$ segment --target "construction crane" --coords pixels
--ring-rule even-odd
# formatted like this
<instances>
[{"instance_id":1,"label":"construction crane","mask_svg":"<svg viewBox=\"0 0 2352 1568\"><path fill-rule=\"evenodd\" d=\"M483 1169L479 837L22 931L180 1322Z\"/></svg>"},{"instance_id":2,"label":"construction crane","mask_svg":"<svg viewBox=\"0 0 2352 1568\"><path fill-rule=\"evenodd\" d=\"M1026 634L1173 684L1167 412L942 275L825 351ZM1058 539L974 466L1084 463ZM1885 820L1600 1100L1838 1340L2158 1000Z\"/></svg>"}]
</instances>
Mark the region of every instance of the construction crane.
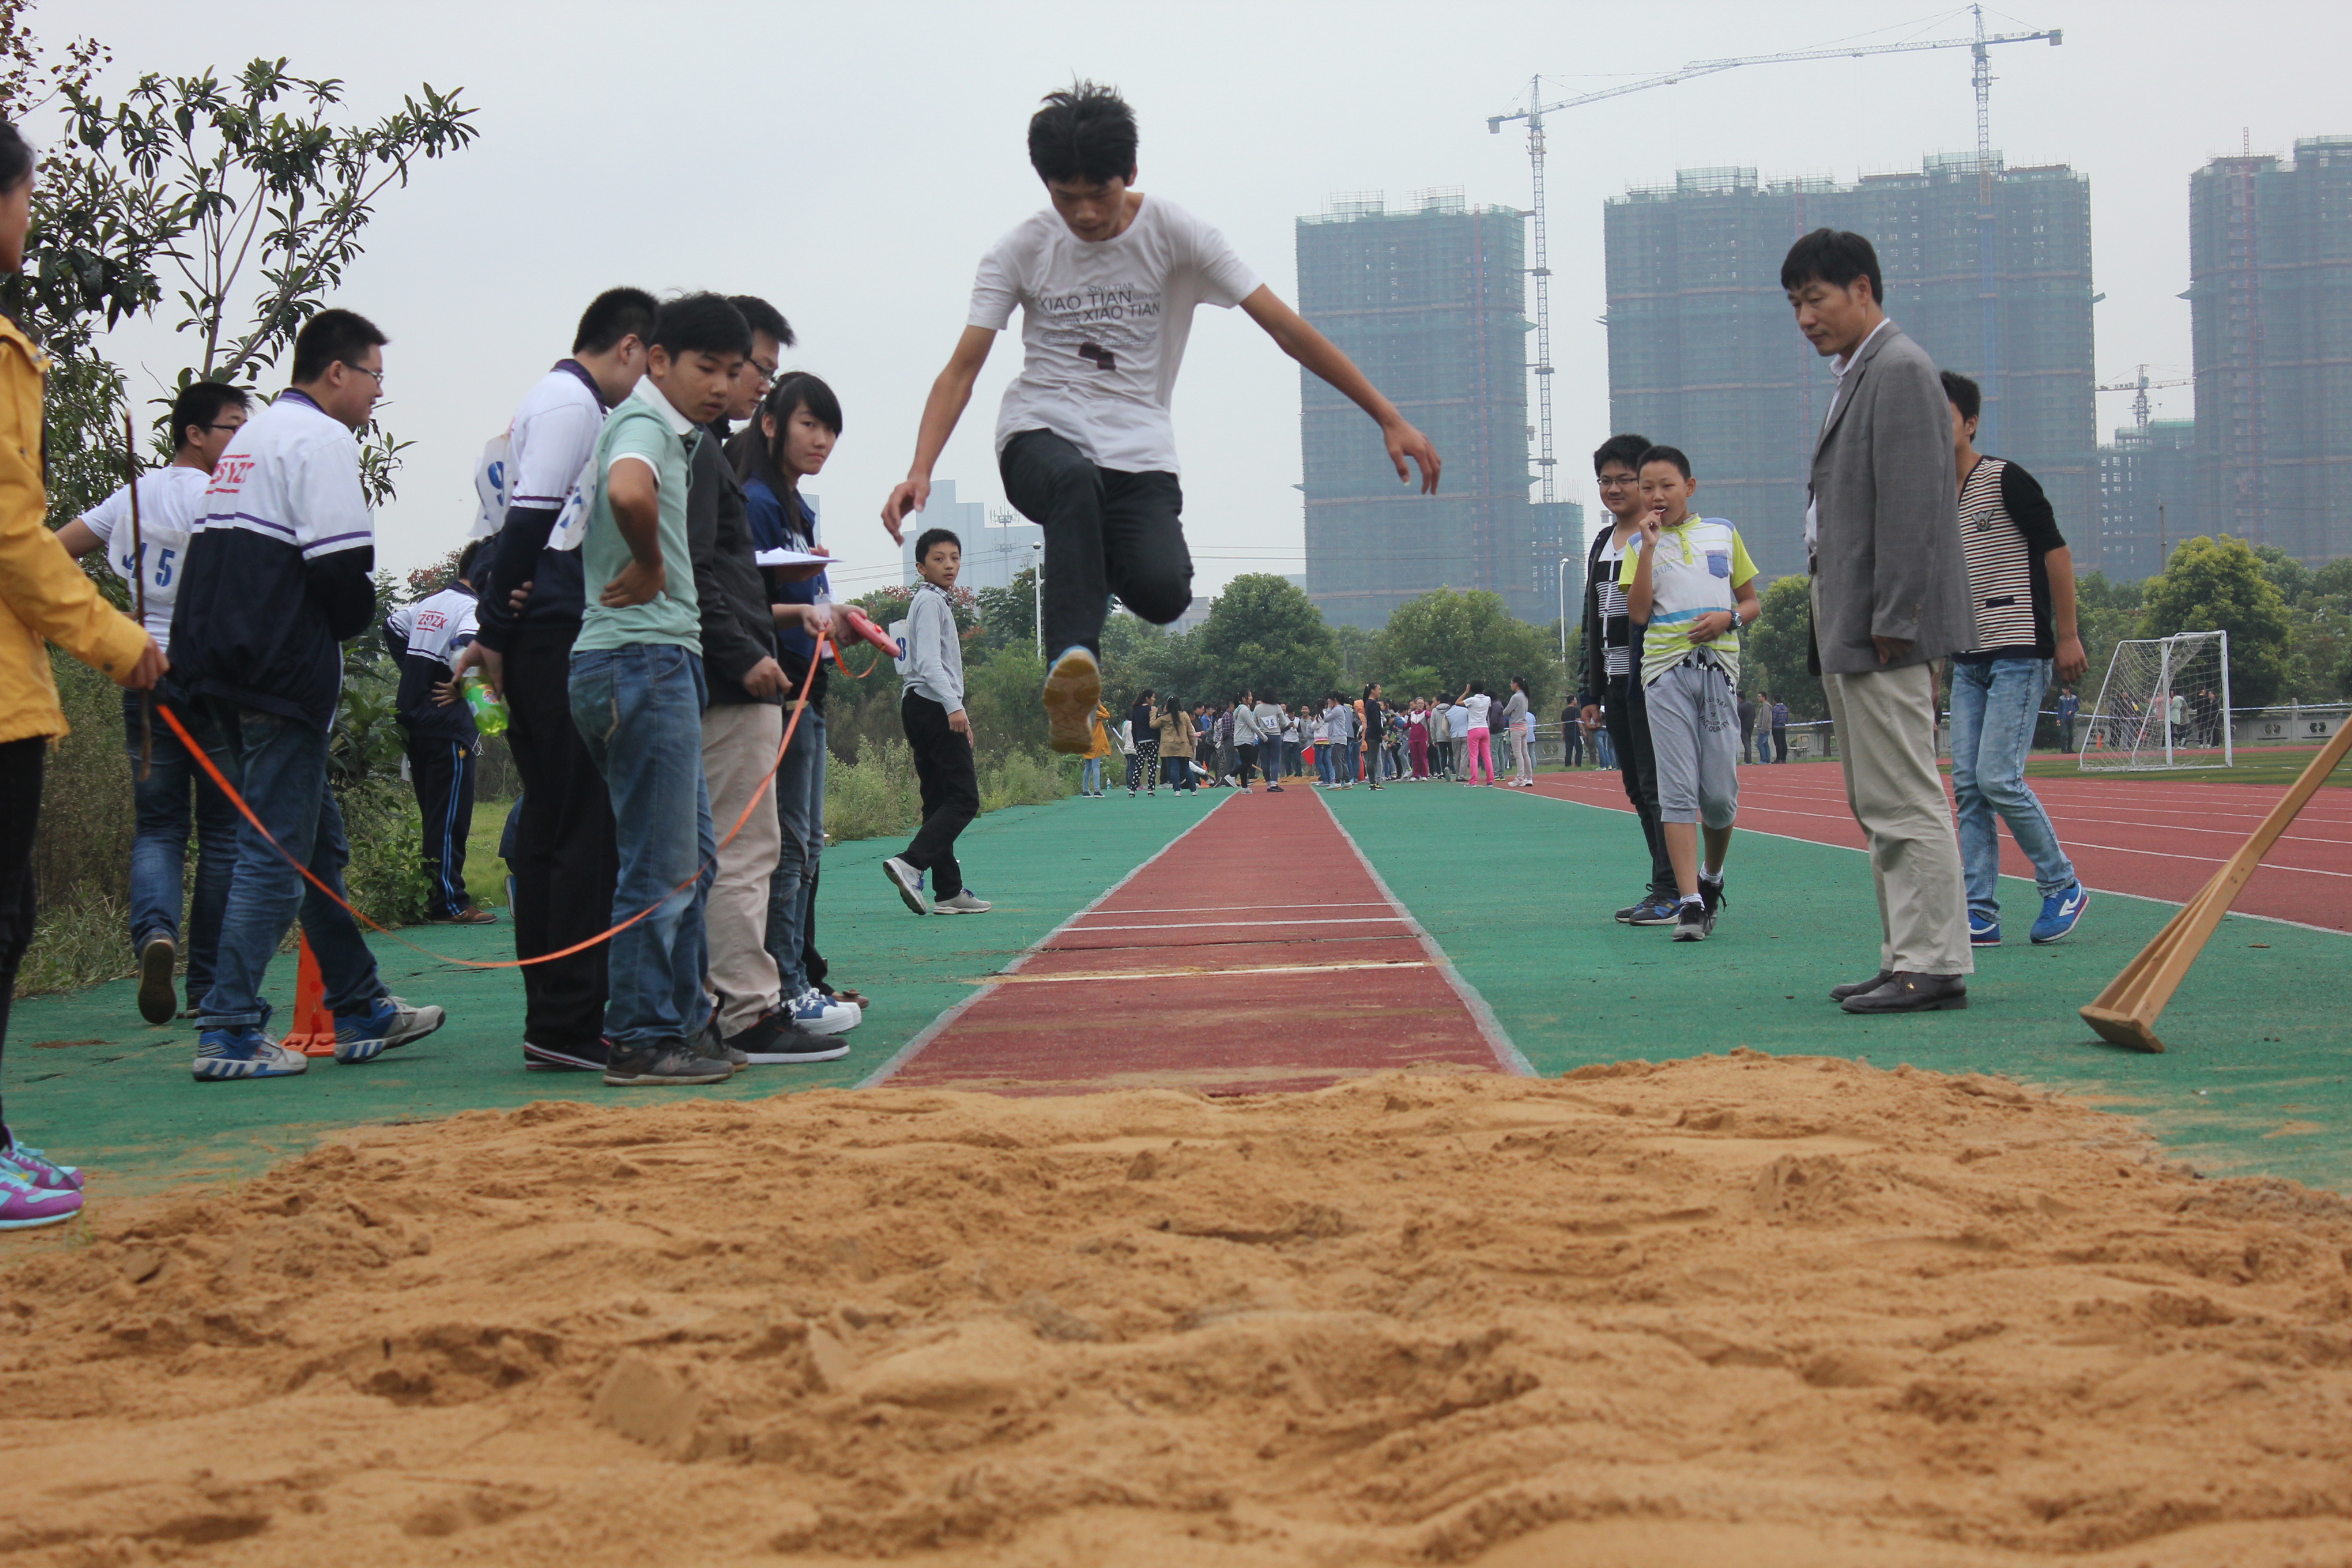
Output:
<instances>
[{"instance_id":1,"label":"construction crane","mask_svg":"<svg viewBox=\"0 0 2352 1568\"><path fill-rule=\"evenodd\" d=\"M2132 405L2137 427L2144 434L2150 424L2151 411L2148 391L2192 385L2192 380L2186 378L2151 381L2148 375L2148 365L2143 363L2138 366L2137 379L2121 383L2098 385L2095 391L2107 393L2130 391L2136 394Z\"/></svg>"},{"instance_id":2,"label":"construction crane","mask_svg":"<svg viewBox=\"0 0 2352 1568\"><path fill-rule=\"evenodd\" d=\"M1981 5L1969 6L1976 25L1972 37L1860 46L1833 46L1762 56L1693 61L1671 73L1594 90L1547 104L1541 100L1542 77L1530 79L1527 108L1488 118L1489 133L1499 134L1506 122L1526 121L1532 173L1533 264L1528 272L1535 279L1541 499L1548 503L1555 500L1549 307L1545 176L1545 117L1570 109L1747 66L1961 48L1971 49L1977 108L1979 237L1982 259L1983 362L1989 373L1998 363L1997 313L1993 298L1992 189L1989 110L1990 75L1988 51L1990 46L2045 40L2053 47L2063 44L2063 29L1987 35ZM1986 440L1997 440L1997 429L1988 427Z\"/></svg>"}]
</instances>

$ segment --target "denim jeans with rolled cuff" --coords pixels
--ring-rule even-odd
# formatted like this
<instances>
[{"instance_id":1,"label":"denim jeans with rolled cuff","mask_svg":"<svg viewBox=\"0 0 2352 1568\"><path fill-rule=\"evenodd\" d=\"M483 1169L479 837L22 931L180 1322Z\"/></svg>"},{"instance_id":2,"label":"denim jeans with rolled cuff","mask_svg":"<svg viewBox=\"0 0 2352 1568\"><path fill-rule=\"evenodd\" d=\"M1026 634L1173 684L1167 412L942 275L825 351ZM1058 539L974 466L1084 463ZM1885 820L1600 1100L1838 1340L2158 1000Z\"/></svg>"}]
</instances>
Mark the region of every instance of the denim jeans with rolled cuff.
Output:
<instances>
[{"instance_id":1,"label":"denim jeans with rolled cuff","mask_svg":"<svg viewBox=\"0 0 2352 1568\"><path fill-rule=\"evenodd\" d=\"M615 925L649 908L654 911L611 939L604 1035L620 1049L643 1050L699 1035L711 1010L704 986L706 908L716 846L703 768L701 714L708 694L699 654L673 644L647 643L572 654L568 689L574 722L607 787L615 823L619 870L611 919Z\"/></svg>"},{"instance_id":2,"label":"denim jeans with rolled cuff","mask_svg":"<svg viewBox=\"0 0 2352 1568\"><path fill-rule=\"evenodd\" d=\"M2052 673L2051 660L2008 658L1978 662L1952 660L1950 732L1953 784L1969 910L1980 921L1999 918L2000 842L1996 816L2007 822L2019 849L2033 866L2038 892L2044 900L2074 885L2078 877L2042 805L2025 780L2024 767L2040 716L2039 705Z\"/></svg>"},{"instance_id":3,"label":"denim jeans with rolled cuff","mask_svg":"<svg viewBox=\"0 0 2352 1568\"><path fill-rule=\"evenodd\" d=\"M234 873L222 920L214 977L199 1005L199 1028L267 1026L273 1009L260 994L267 970L289 926L298 917L321 973L327 1005L337 1015L363 1011L385 993L373 958L354 919L337 900L347 895L342 873L350 858L347 834L328 779L329 734L299 720L213 698L201 704L236 767L227 773L257 817L283 849L333 891L333 899L305 879L250 822L239 821Z\"/></svg>"},{"instance_id":4,"label":"denim jeans with rolled cuff","mask_svg":"<svg viewBox=\"0 0 2352 1568\"><path fill-rule=\"evenodd\" d=\"M789 1002L809 987L812 978L805 973L804 938L811 904L806 893L822 858L823 806L827 762L824 719L813 706L803 713L776 777L776 805L782 832L779 858L771 880L766 946L777 964L783 998ZM792 709L786 706L785 721L792 723Z\"/></svg>"},{"instance_id":5,"label":"denim jeans with rolled cuff","mask_svg":"<svg viewBox=\"0 0 2352 1568\"><path fill-rule=\"evenodd\" d=\"M135 824L129 869L130 935L134 950L152 934L162 933L181 945L186 960L185 994L192 1006L209 991L236 860L240 817L234 806L159 715L148 720L152 744L148 778L139 779L142 750L142 698L127 691L123 696L126 752L131 768ZM235 780L236 765L208 718L195 705L174 703L173 709L223 775ZM187 910L186 941L181 942L184 868L192 826L198 846L194 885Z\"/></svg>"}]
</instances>

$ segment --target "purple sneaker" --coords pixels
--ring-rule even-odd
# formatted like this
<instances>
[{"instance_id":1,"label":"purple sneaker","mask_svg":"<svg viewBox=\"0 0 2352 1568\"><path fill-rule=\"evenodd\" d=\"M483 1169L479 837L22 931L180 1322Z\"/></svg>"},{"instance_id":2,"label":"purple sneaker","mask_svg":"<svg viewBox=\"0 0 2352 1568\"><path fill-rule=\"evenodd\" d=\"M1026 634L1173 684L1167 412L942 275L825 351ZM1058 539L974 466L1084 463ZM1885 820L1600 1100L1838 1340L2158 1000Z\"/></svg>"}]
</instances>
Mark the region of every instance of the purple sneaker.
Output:
<instances>
[{"instance_id":1,"label":"purple sneaker","mask_svg":"<svg viewBox=\"0 0 2352 1568\"><path fill-rule=\"evenodd\" d=\"M0 1169L0 1231L30 1228L63 1222L81 1212L84 1195L76 1190L53 1190L35 1185L12 1164Z\"/></svg>"},{"instance_id":2,"label":"purple sneaker","mask_svg":"<svg viewBox=\"0 0 2352 1568\"><path fill-rule=\"evenodd\" d=\"M22 1144L5 1126L0 1126L0 1169L13 1169L34 1185L47 1191L78 1192L83 1188L83 1179L79 1168L60 1165L50 1161L41 1150Z\"/></svg>"}]
</instances>

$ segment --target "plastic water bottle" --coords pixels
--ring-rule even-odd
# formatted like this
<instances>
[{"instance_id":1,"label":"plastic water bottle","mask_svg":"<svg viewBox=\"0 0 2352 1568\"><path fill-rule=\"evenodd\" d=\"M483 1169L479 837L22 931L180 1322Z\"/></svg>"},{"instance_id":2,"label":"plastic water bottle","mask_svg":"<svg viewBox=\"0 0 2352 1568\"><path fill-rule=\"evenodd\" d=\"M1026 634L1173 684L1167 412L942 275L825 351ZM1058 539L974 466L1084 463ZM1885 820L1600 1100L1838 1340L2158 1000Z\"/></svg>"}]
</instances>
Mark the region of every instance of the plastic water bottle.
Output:
<instances>
[{"instance_id":1,"label":"plastic water bottle","mask_svg":"<svg viewBox=\"0 0 2352 1568\"><path fill-rule=\"evenodd\" d=\"M461 681L461 692L479 731L486 734L500 734L508 729L508 710L502 700L493 694L480 677L469 673Z\"/></svg>"}]
</instances>

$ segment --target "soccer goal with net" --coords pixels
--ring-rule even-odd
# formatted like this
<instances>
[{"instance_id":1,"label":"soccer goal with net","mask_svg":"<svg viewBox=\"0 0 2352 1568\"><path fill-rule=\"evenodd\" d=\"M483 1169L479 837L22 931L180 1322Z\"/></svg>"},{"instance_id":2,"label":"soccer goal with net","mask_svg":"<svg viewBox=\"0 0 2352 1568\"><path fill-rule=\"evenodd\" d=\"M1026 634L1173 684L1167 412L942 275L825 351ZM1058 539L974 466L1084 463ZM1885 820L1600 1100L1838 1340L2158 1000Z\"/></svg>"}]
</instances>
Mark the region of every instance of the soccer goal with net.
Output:
<instances>
[{"instance_id":1,"label":"soccer goal with net","mask_svg":"<svg viewBox=\"0 0 2352 1568\"><path fill-rule=\"evenodd\" d=\"M2125 771L2232 764L2227 632L2210 631L2118 642L2081 742L2080 765L2084 771Z\"/></svg>"}]
</instances>

